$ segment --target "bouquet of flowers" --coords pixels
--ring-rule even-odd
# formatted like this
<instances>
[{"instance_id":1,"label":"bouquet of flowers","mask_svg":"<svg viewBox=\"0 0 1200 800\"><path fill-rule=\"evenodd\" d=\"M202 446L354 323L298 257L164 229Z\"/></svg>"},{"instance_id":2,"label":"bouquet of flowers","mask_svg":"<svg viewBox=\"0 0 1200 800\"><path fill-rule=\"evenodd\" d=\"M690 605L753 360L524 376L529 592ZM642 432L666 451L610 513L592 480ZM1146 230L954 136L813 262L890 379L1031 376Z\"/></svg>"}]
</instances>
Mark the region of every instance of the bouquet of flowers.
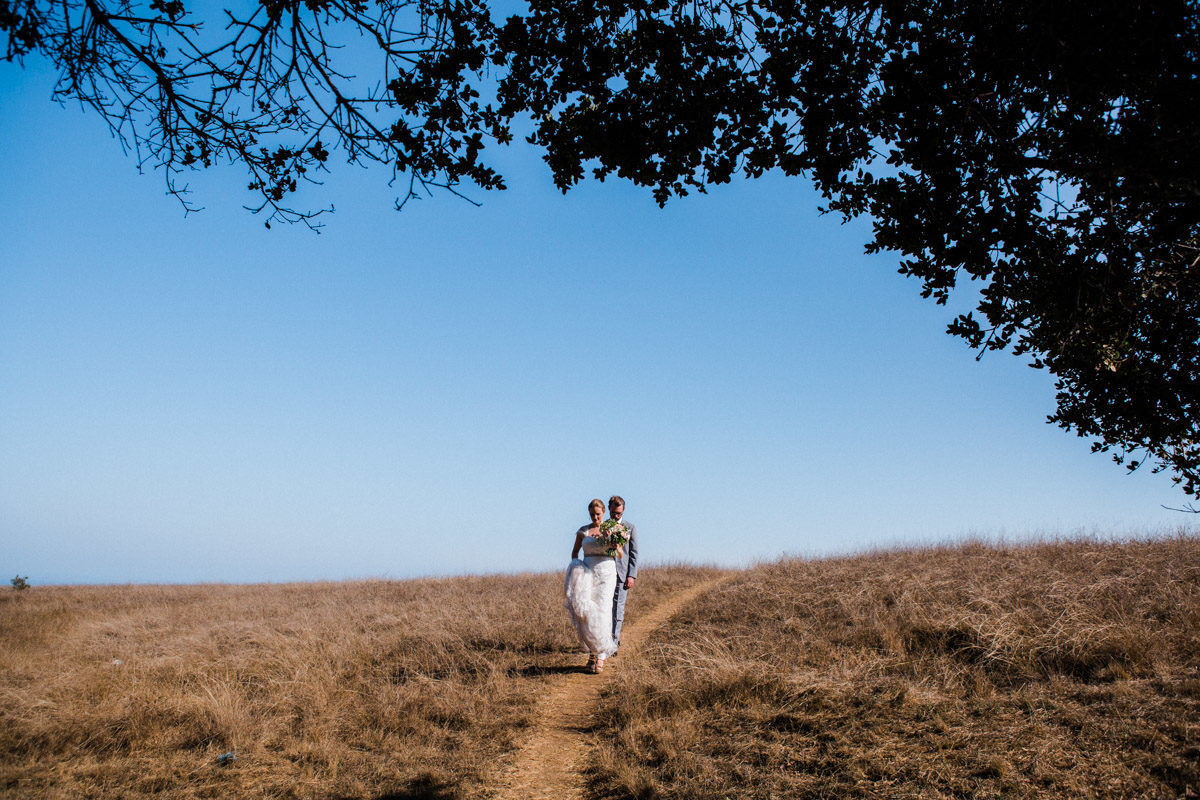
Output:
<instances>
[{"instance_id":1,"label":"bouquet of flowers","mask_svg":"<svg viewBox=\"0 0 1200 800\"><path fill-rule=\"evenodd\" d=\"M609 519L600 524L597 539L606 546L607 555L616 557L617 549L629 541L630 527L624 523L613 519Z\"/></svg>"}]
</instances>

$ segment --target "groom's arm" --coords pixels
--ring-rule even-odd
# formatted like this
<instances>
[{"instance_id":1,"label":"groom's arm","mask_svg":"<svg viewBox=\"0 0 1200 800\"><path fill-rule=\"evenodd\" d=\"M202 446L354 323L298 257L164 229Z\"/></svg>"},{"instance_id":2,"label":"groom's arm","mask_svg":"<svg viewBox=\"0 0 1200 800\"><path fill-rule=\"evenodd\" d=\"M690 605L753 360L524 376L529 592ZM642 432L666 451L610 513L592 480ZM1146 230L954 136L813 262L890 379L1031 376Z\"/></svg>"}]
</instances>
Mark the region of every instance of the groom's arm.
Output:
<instances>
[{"instance_id":1,"label":"groom's arm","mask_svg":"<svg viewBox=\"0 0 1200 800\"><path fill-rule=\"evenodd\" d=\"M628 556L627 575L625 583L625 589L632 588L636 579L637 543L637 532L636 525L631 525L628 546Z\"/></svg>"}]
</instances>

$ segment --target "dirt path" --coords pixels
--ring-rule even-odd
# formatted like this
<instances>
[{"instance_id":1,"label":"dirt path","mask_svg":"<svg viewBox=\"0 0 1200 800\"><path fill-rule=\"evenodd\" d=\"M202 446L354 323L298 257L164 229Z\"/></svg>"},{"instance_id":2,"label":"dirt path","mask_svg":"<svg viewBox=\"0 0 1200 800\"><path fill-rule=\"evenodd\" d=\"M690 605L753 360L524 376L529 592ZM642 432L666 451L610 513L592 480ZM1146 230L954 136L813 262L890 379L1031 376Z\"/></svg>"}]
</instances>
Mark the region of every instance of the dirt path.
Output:
<instances>
[{"instance_id":1,"label":"dirt path","mask_svg":"<svg viewBox=\"0 0 1200 800\"><path fill-rule=\"evenodd\" d=\"M606 664L603 674L565 673L550 679L547 693L539 700L538 717L540 721L532 730L528 738L496 780L495 800L581 800L584 787L583 769L586 763L588 744L585 732L601 689L620 674L622 665L635 657L645 636L665 622L685 605L720 582L719 577L699 584L674 595L639 618L628 622L622 632L620 654Z\"/></svg>"}]
</instances>

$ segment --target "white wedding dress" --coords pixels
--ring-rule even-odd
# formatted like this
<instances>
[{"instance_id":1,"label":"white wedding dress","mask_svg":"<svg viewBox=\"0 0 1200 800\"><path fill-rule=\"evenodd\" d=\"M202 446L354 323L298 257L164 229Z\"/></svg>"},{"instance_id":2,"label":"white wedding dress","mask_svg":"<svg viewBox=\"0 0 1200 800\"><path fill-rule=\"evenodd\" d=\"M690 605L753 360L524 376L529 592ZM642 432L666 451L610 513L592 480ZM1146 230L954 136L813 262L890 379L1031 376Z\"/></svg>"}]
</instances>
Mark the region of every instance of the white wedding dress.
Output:
<instances>
[{"instance_id":1,"label":"white wedding dress","mask_svg":"<svg viewBox=\"0 0 1200 800\"><path fill-rule=\"evenodd\" d=\"M617 576L615 559L605 554L605 547L592 536L585 536L582 543L582 559L573 559L568 566L565 580L566 608L573 626L581 643L589 654L596 654L606 657L616 650L612 637L613 603Z\"/></svg>"}]
</instances>

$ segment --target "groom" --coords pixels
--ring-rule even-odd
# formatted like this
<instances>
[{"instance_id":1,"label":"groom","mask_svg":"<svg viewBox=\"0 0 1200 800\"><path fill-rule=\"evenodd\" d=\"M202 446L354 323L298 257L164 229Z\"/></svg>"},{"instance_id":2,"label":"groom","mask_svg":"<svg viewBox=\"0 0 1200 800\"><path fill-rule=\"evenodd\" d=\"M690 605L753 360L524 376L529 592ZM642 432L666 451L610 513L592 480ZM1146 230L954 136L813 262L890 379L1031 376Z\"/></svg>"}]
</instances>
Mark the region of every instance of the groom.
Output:
<instances>
[{"instance_id":1,"label":"groom","mask_svg":"<svg viewBox=\"0 0 1200 800\"><path fill-rule=\"evenodd\" d=\"M627 591L632 588L636 580L637 544L637 530L635 525L627 520L622 520L625 504L624 500L619 496L612 496L608 503L609 514L611 519L624 522L629 528L629 541L624 549L624 554L617 561L617 582L613 600L613 625L612 636L615 645L619 647L620 634L624 617Z\"/></svg>"}]
</instances>

